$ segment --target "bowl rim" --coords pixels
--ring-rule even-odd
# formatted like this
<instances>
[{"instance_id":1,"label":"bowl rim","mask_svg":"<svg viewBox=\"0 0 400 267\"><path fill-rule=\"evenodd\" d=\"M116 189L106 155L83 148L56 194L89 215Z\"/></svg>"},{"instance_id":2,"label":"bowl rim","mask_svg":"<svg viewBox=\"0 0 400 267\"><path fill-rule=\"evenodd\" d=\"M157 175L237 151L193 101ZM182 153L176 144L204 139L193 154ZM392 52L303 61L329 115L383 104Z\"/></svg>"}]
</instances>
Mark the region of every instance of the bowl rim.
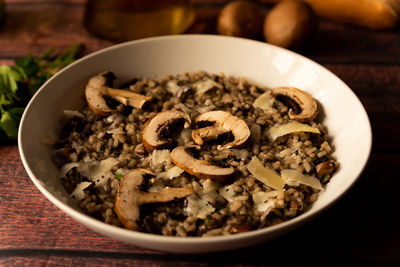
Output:
<instances>
[{"instance_id":1,"label":"bowl rim","mask_svg":"<svg viewBox=\"0 0 400 267\"><path fill-rule=\"evenodd\" d=\"M132 240L141 240L169 244L173 243L177 244L194 245L207 244L211 242L223 243L225 242L245 240L265 235L285 229L289 231L301 222L305 222L326 210L334 204L346 194L354 185L361 175L368 163L370 157L372 146L372 133L371 124L366 111L360 100L352 90L337 76L332 72L316 62L304 56L283 48L259 41L235 37L203 34L187 34L183 35L176 35L153 37L136 40L113 45L99 50L89 54L75 61L64 68L54 75L39 88L28 104L21 118L18 135L18 148L23 165L31 180L43 195L58 208L74 219L90 228L95 229L103 228L108 234L118 240L118 236L124 236ZM234 42L247 42L252 45L261 45L293 55L301 60L309 62L321 68L335 79L353 96L360 106L365 117L369 129L365 136L368 147L368 151L360 161L363 163L361 167L349 185L338 193L334 199L323 206L311 211L306 211L300 215L281 223L264 228L254 230L247 232L224 236L224 235L204 237L186 237L166 236L134 231L111 225L91 217L82 211L76 210L59 199L42 185L31 169L25 156L24 147L22 141L22 130L27 115L39 94L51 83L65 72L73 68L88 59L115 50L143 43L185 39L187 38L212 39L228 39ZM128 242L134 244L133 242Z\"/></svg>"}]
</instances>

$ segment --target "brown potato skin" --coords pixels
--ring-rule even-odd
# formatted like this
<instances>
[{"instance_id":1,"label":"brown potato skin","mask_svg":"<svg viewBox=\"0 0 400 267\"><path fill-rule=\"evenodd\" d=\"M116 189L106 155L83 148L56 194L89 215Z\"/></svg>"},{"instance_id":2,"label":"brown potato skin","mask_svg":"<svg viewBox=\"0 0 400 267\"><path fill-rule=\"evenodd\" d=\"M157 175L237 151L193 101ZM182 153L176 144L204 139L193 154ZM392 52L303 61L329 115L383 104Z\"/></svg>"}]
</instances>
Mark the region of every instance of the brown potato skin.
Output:
<instances>
[{"instance_id":1,"label":"brown potato skin","mask_svg":"<svg viewBox=\"0 0 400 267\"><path fill-rule=\"evenodd\" d=\"M301 1L288 0L277 4L267 15L264 22L264 38L268 43L290 49L295 49L301 47L304 43L316 30L318 23L314 12L310 5Z\"/></svg>"},{"instance_id":2,"label":"brown potato skin","mask_svg":"<svg viewBox=\"0 0 400 267\"><path fill-rule=\"evenodd\" d=\"M316 13L320 16L332 19L339 22L342 22L360 26L375 30L383 30L392 29L398 26L400 22L400 1L396 0L303 0L311 5ZM261 0L261 2L268 3L276 3L284 1L282 0Z\"/></svg>"},{"instance_id":3,"label":"brown potato skin","mask_svg":"<svg viewBox=\"0 0 400 267\"><path fill-rule=\"evenodd\" d=\"M234 1L227 4L220 12L218 18L217 27L217 31L222 35L241 37L246 38L255 39L260 37L262 32L263 18L264 18L263 13L258 6L250 2L246 1Z\"/></svg>"}]
</instances>

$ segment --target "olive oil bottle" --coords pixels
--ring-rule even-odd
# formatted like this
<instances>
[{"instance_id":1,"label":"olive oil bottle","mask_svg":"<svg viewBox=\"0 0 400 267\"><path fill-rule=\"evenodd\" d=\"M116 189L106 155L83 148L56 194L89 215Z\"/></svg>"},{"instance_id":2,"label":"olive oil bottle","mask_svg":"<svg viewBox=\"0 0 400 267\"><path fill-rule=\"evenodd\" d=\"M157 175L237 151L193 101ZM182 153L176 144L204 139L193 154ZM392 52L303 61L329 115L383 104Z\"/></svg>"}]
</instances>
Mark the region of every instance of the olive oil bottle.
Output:
<instances>
[{"instance_id":1,"label":"olive oil bottle","mask_svg":"<svg viewBox=\"0 0 400 267\"><path fill-rule=\"evenodd\" d=\"M102 38L118 42L132 40L145 37L183 33L193 22L195 18L195 12L190 4L190 0L87 0L85 11L84 24L90 32Z\"/></svg>"}]
</instances>

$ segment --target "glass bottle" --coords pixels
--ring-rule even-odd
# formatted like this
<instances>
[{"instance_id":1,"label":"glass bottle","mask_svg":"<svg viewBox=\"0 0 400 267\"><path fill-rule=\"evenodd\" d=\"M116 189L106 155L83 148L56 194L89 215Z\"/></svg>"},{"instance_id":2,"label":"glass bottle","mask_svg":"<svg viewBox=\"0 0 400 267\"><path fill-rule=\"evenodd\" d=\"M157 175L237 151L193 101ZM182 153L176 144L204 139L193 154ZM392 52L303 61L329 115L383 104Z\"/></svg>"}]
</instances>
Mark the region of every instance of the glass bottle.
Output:
<instances>
[{"instance_id":1,"label":"glass bottle","mask_svg":"<svg viewBox=\"0 0 400 267\"><path fill-rule=\"evenodd\" d=\"M84 19L84 24L90 32L102 38L118 42L153 36L183 33L193 22L195 18L195 12L189 0L87 0Z\"/></svg>"}]
</instances>

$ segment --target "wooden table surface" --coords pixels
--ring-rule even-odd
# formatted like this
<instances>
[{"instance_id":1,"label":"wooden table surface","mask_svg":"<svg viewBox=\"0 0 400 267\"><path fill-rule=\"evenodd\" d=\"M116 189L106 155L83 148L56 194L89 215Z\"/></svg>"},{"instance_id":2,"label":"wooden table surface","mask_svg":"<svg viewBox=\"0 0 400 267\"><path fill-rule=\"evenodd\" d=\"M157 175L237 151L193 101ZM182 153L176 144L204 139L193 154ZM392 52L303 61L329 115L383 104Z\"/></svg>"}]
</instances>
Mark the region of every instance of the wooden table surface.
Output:
<instances>
[{"instance_id":1,"label":"wooden table surface","mask_svg":"<svg viewBox=\"0 0 400 267\"><path fill-rule=\"evenodd\" d=\"M319 31L306 50L299 52L328 68L350 86L366 108L372 125L374 142L369 163L356 185L334 206L307 225L276 240L256 246L234 251L195 255L183 255L154 251L119 242L96 233L75 221L59 210L38 191L29 178L22 165L16 144L1 144L0 152L0 266L24 265L29 266L53 265L60 266L111 266L118 265L147 266L189 266L228 265L249 266L255 264L266 264L272 266L306 266L349 265L400 266L400 168L400 100L400 30L378 32L322 20ZM29 52L37 56L53 46L59 51L78 41L85 45L84 55L114 44L89 35L81 25L85 0L7 0L8 21L0 30L0 64L11 64L13 59L25 56ZM226 0L196 0L195 4L199 18L190 32L215 33L216 16Z\"/></svg>"}]
</instances>

